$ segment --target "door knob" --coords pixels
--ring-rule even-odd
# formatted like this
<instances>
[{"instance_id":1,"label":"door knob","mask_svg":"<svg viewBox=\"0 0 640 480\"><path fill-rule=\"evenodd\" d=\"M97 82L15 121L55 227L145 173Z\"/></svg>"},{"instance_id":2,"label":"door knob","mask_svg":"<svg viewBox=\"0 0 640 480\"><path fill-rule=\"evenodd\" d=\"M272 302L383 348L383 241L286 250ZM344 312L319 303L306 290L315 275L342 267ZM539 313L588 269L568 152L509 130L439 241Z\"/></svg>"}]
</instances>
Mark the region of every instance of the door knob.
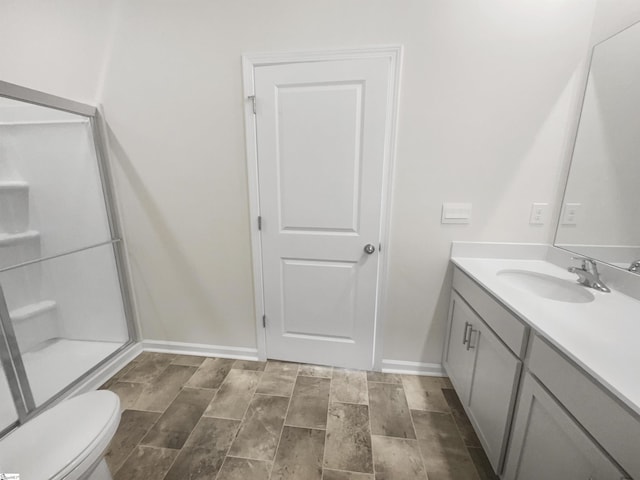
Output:
<instances>
[{"instance_id":1,"label":"door knob","mask_svg":"<svg viewBox=\"0 0 640 480\"><path fill-rule=\"evenodd\" d=\"M370 244L366 244L364 248L364 252L368 254L371 254L375 252L375 248L374 245Z\"/></svg>"}]
</instances>

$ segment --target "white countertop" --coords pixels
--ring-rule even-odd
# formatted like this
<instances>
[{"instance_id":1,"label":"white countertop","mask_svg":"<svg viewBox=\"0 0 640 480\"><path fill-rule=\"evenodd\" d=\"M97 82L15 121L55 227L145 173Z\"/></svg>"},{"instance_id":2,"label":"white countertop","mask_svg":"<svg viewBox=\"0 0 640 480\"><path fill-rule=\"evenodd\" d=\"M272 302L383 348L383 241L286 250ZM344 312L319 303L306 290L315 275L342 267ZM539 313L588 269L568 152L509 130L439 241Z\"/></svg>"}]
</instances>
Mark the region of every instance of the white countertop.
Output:
<instances>
[{"instance_id":1,"label":"white countertop","mask_svg":"<svg viewBox=\"0 0 640 480\"><path fill-rule=\"evenodd\" d=\"M540 259L529 259L475 258L455 256L455 250L452 262L481 285L541 335L598 381L638 415L640 415L640 301L614 290L610 293L603 293L592 289L588 289L596 298L590 303L571 303L547 299L519 289L496 274L502 270L516 269L538 272L574 282L577 276L550 262Z\"/></svg>"}]
</instances>

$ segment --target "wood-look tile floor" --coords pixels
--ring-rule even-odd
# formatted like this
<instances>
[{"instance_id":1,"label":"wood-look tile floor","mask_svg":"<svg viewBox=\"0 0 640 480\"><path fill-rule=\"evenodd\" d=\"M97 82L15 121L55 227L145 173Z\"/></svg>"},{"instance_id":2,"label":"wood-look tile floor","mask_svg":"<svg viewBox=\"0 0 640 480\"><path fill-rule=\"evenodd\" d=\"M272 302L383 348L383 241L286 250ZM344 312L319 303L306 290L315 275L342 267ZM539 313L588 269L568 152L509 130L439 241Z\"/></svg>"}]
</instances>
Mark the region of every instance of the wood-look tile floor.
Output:
<instances>
[{"instance_id":1,"label":"wood-look tile floor","mask_svg":"<svg viewBox=\"0 0 640 480\"><path fill-rule=\"evenodd\" d=\"M377 373L273 361L259 362L144 352L101 387L119 394L122 406L122 419L105 457L115 480L289 480L410 480L476 480L495 479L488 461L448 379Z\"/></svg>"}]
</instances>

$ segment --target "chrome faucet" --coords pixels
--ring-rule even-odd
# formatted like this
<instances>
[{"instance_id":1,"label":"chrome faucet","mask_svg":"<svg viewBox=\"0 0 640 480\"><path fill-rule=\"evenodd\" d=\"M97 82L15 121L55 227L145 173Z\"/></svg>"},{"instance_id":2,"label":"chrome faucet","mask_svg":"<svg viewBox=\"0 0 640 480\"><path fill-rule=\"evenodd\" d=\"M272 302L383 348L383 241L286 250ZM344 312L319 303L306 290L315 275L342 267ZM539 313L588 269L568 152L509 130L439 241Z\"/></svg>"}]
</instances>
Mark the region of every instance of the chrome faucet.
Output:
<instances>
[{"instance_id":1,"label":"chrome faucet","mask_svg":"<svg viewBox=\"0 0 640 480\"><path fill-rule=\"evenodd\" d=\"M640 274L640 260L636 260L631 263L632 264L628 267L628 271L635 273Z\"/></svg>"},{"instance_id":2,"label":"chrome faucet","mask_svg":"<svg viewBox=\"0 0 640 480\"><path fill-rule=\"evenodd\" d=\"M597 268L596 262L592 259L579 257L572 257L573 260L582 260L582 267L578 267L572 266L568 268L569 272L574 273L578 275L578 283L590 288L593 288L602 292L606 292L607 293L611 291L601 280Z\"/></svg>"}]
</instances>

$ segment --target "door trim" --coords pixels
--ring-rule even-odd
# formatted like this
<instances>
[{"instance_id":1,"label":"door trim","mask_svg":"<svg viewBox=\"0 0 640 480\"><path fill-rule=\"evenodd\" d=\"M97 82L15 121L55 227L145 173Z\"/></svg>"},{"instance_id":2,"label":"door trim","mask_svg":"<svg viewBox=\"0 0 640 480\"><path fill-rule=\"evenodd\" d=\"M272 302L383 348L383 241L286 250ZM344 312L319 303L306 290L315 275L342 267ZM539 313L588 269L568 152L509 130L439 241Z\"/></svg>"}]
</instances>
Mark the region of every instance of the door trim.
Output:
<instances>
[{"instance_id":1,"label":"door trim","mask_svg":"<svg viewBox=\"0 0 640 480\"><path fill-rule=\"evenodd\" d=\"M396 152L400 78L403 49L401 45L385 46L323 51L247 54L242 56L243 74L243 98L245 122L245 138L249 197L250 227L252 254L256 335L257 354L260 360L266 360L266 333L263 327L264 299L261 238L258 226L258 217L261 211L259 197L256 119L253 111L254 105L250 97L254 95L254 72L257 67L282 64L380 58L389 60L389 90L387 98L387 109L389 113L385 130L385 146L381 203L382 201L380 232L382 247L379 253L379 262L378 266L372 366L373 370L380 370L382 366L383 335L387 308L387 292L389 259L392 192ZM260 108L258 99L256 107Z\"/></svg>"}]
</instances>

